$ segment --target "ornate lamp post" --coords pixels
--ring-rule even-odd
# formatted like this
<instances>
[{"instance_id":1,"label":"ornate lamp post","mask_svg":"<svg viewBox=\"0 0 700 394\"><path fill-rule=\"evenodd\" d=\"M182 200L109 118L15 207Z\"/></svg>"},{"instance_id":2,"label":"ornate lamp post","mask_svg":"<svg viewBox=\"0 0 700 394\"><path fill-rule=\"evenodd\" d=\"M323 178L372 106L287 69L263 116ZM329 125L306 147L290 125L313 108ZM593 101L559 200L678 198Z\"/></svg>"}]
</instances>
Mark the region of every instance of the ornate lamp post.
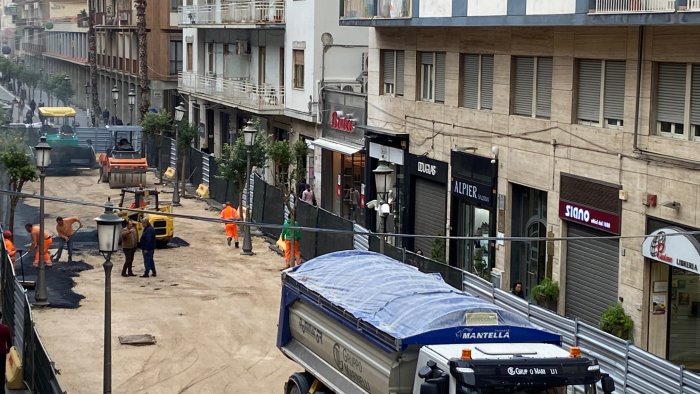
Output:
<instances>
[{"instance_id":1,"label":"ornate lamp post","mask_svg":"<svg viewBox=\"0 0 700 394\"><path fill-rule=\"evenodd\" d=\"M178 163L179 161L179 133L178 128L179 122L183 119L186 109L182 102L175 108L175 133L176 155L174 177L174 187L172 201L172 206L180 206L179 179Z\"/></svg>"},{"instance_id":2,"label":"ornate lamp post","mask_svg":"<svg viewBox=\"0 0 700 394\"><path fill-rule=\"evenodd\" d=\"M373 170L377 192L378 200L376 208L381 218L380 230L382 234L380 242L380 253L384 254L384 250L386 238L386 218L390 211L390 207L387 202L388 193L394 185L394 172L392 168L388 166L387 161L380 161L377 168Z\"/></svg>"},{"instance_id":3,"label":"ornate lamp post","mask_svg":"<svg viewBox=\"0 0 700 394\"><path fill-rule=\"evenodd\" d=\"M112 203L109 199L105 204L105 212L96 218L99 250L105 259L103 266L105 274L105 304L104 327L103 382L103 393L111 393L111 271L113 267L111 260L111 255L118 250L121 224L123 220L114 213Z\"/></svg>"},{"instance_id":4,"label":"ornate lamp post","mask_svg":"<svg viewBox=\"0 0 700 394\"><path fill-rule=\"evenodd\" d=\"M119 92L116 83L111 91L113 102L114 108L114 112L113 116L114 122L113 120L112 124L116 124L117 115L116 117L117 111L117 102L119 98Z\"/></svg>"},{"instance_id":5,"label":"ornate lamp post","mask_svg":"<svg viewBox=\"0 0 700 394\"><path fill-rule=\"evenodd\" d=\"M35 301L34 305L39 306L49 306L45 272L46 263L44 260L44 255L47 251L44 250L44 244L43 240L44 232L44 199L45 169L50 165L50 156L51 146L46 143L46 137L41 135L39 144L36 145L35 150L36 164L39 169L40 185L40 211L39 215L40 239L37 246L39 250L39 268L36 286L35 297Z\"/></svg>"},{"instance_id":6,"label":"ornate lamp post","mask_svg":"<svg viewBox=\"0 0 700 394\"><path fill-rule=\"evenodd\" d=\"M90 95L91 91L90 90L91 86L87 81L84 85L84 90L86 102L86 110L88 121L88 125L92 126L91 121L92 118L91 113L89 102L90 102Z\"/></svg>"},{"instance_id":7,"label":"ornate lamp post","mask_svg":"<svg viewBox=\"0 0 700 394\"><path fill-rule=\"evenodd\" d=\"M247 162L246 179L247 185L245 218L243 243L241 253L243 255L253 255L252 248L252 242L249 223L251 220L250 192L251 188L251 184L250 180L251 176L251 150L254 144L257 130L252 121L248 121L244 129L243 130L247 156Z\"/></svg>"},{"instance_id":8,"label":"ornate lamp post","mask_svg":"<svg viewBox=\"0 0 700 394\"><path fill-rule=\"evenodd\" d=\"M133 125L133 112L135 104L136 94L134 90L135 89L130 89L129 93L128 94L128 103L130 111L130 124Z\"/></svg>"}]
</instances>

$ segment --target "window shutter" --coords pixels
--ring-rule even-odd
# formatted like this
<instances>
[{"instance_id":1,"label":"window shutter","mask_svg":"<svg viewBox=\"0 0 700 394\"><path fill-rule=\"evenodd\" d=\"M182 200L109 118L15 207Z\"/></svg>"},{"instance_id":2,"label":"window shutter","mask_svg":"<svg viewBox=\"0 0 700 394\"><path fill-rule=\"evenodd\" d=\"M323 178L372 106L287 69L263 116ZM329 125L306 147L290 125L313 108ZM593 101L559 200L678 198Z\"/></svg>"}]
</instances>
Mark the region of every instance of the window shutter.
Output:
<instances>
[{"instance_id":1,"label":"window shutter","mask_svg":"<svg viewBox=\"0 0 700 394\"><path fill-rule=\"evenodd\" d=\"M481 55L481 109L485 109L492 110L493 92L493 75L494 57L489 55L487 56Z\"/></svg>"},{"instance_id":2,"label":"window shutter","mask_svg":"<svg viewBox=\"0 0 700 394\"><path fill-rule=\"evenodd\" d=\"M513 112L518 115L532 116L533 77L534 71L534 58L530 57L515 57L515 79Z\"/></svg>"},{"instance_id":3,"label":"window shutter","mask_svg":"<svg viewBox=\"0 0 700 394\"><path fill-rule=\"evenodd\" d=\"M538 58L537 69L537 81L536 104L536 116L540 117L549 118L551 114L551 101L552 79L552 58Z\"/></svg>"},{"instance_id":4,"label":"window shutter","mask_svg":"<svg viewBox=\"0 0 700 394\"><path fill-rule=\"evenodd\" d=\"M433 63L433 57L434 53L432 52L421 52L421 64L428 64L432 65Z\"/></svg>"},{"instance_id":5,"label":"window shutter","mask_svg":"<svg viewBox=\"0 0 700 394\"><path fill-rule=\"evenodd\" d=\"M396 51L396 57L395 62L396 66L395 71L396 69L395 80L395 94L399 96L403 96L404 92L404 51Z\"/></svg>"},{"instance_id":6,"label":"window shutter","mask_svg":"<svg viewBox=\"0 0 700 394\"><path fill-rule=\"evenodd\" d=\"M444 102L445 96L445 73L446 53L435 53L435 102Z\"/></svg>"},{"instance_id":7,"label":"window shutter","mask_svg":"<svg viewBox=\"0 0 700 394\"><path fill-rule=\"evenodd\" d=\"M691 100L691 124L696 125L700 125L700 66L694 65L692 68Z\"/></svg>"},{"instance_id":8,"label":"window shutter","mask_svg":"<svg viewBox=\"0 0 700 394\"><path fill-rule=\"evenodd\" d=\"M624 61L606 61L605 66L605 80L604 103L604 117L607 119L614 119L623 120L624 116L625 75L626 66Z\"/></svg>"},{"instance_id":9,"label":"window shutter","mask_svg":"<svg viewBox=\"0 0 700 394\"><path fill-rule=\"evenodd\" d=\"M601 78L601 66L602 62L599 60L579 60L579 72L577 104L577 118L581 120L599 122L600 118L600 100Z\"/></svg>"},{"instance_id":10,"label":"window shutter","mask_svg":"<svg viewBox=\"0 0 700 394\"><path fill-rule=\"evenodd\" d=\"M686 69L686 64L674 63L660 63L658 69L657 113L657 121L683 124L684 120Z\"/></svg>"},{"instance_id":11,"label":"window shutter","mask_svg":"<svg viewBox=\"0 0 700 394\"><path fill-rule=\"evenodd\" d=\"M464 55L463 60L463 76L462 74L463 82L462 106L468 108L477 109L478 103L478 81L479 59L479 55Z\"/></svg>"},{"instance_id":12,"label":"window shutter","mask_svg":"<svg viewBox=\"0 0 700 394\"><path fill-rule=\"evenodd\" d=\"M304 51L302 50L294 50L294 64L297 65L304 65Z\"/></svg>"},{"instance_id":13,"label":"window shutter","mask_svg":"<svg viewBox=\"0 0 700 394\"><path fill-rule=\"evenodd\" d=\"M396 52L392 51L383 51L383 83L394 83L395 81L394 71L395 67L394 57Z\"/></svg>"}]
</instances>

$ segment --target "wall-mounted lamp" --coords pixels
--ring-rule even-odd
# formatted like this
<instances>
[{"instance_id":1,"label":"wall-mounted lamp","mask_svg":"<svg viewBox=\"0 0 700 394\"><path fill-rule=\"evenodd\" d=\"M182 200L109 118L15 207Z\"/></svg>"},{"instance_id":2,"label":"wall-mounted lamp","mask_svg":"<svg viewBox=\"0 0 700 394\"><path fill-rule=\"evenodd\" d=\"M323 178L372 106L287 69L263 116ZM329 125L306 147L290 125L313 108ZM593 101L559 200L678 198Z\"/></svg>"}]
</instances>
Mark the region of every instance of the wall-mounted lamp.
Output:
<instances>
[{"instance_id":1,"label":"wall-mounted lamp","mask_svg":"<svg viewBox=\"0 0 700 394\"><path fill-rule=\"evenodd\" d=\"M681 203L677 201L673 200L675 201L665 201L660 204L661 206L669 208L676 210L679 210L681 207Z\"/></svg>"},{"instance_id":2,"label":"wall-mounted lamp","mask_svg":"<svg viewBox=\"0 0 700 394\"><path fill-rule=\"evenodd\" d=\"M491 150L492 154L492 158L491 163L494 164L495 164L498 158L499 151L499 147L497 146L492 146Z\"/></svg>"}]
</instances>

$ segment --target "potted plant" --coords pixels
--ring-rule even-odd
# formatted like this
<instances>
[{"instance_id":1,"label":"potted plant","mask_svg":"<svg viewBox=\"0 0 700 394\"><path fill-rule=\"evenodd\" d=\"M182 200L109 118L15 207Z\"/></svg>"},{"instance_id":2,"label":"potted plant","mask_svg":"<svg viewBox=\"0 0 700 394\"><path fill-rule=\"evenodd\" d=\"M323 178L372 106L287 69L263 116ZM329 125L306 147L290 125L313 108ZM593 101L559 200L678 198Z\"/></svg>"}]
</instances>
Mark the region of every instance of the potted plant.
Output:
<instances>
[{"instance_id":1,"label":"potted plant","mask_svg":"<svg viewBox=\"0 0 700 394\"><path fill-rule=\"evenodd\" d=\"M559 286L557 282L553 282L551 278L545 277L540 283L532 288L532 297L536 304L544 307L553 311L557 310L558 299L559 295Z\"/></svg>"},{"instance_id":2,"label":"potted plant","mask_svg":"<svg viewBox=\"0 0 700 394\"><path fill-rule=\"evenodd\" d=\"M601 316L600 329L606 332L625 340L630 340L633 327L633 321L629 315L627 315L621 303L617 303L608 307Z\"/></svg>"}]
</instances>

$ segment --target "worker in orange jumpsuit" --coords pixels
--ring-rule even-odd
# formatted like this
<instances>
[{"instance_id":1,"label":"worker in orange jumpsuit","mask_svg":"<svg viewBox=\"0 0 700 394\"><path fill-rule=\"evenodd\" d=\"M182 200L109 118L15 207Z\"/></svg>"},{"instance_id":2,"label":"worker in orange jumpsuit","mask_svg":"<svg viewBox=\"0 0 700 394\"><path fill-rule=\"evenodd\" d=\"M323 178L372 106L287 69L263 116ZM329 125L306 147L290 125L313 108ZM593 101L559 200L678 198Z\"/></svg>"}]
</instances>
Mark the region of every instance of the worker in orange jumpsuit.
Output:
<instances>
[{"instance_id":1,"label":"worker in orange jumpsuit","mask_svg":"<svg viewBox=\"0 0 700 394\"><path fill-rule=\"evenodd\" d=\"M44 261L47 266L52 266L51 258L49 252L52 242L52 238L50 234L45 231L42 238L40 234L40 226L27 223L25 226L26 231L31 234L32 241L31 246L35 251L35 255L33 263L33 267L37 267L39 262L39 242L43 242L43 257Z\"/></svg>"},{"instance_id":2,"label":"worker in orange jumpsuit","mask_svg":"<svg viewBox=\"0 0 700 394\"><path fill-rule=\"evenodd\" d=\"M13 236L12 232L9 230L5 230L3 233L4 241L6 250L11 259L14 261L16 256L16 250L15 248L12 240Z\"/></svg>"},{"instance_id":3,"label":"worker in orange jumpsuit","mask_svg":"<svg viewBox=\"0 0 700 394\"><path fill-rule=\"evenodd\" d=\"M233 239L235 242L235 248L239 248L239 244L237 230L237 223L225 223L225 230L227 238L227 243L229 247ZM220 213L220 218L228 220L239 220L240 218L237 210L233 208L230 202L226 202L224 207Z\"/></svg>"}]
</instances>

